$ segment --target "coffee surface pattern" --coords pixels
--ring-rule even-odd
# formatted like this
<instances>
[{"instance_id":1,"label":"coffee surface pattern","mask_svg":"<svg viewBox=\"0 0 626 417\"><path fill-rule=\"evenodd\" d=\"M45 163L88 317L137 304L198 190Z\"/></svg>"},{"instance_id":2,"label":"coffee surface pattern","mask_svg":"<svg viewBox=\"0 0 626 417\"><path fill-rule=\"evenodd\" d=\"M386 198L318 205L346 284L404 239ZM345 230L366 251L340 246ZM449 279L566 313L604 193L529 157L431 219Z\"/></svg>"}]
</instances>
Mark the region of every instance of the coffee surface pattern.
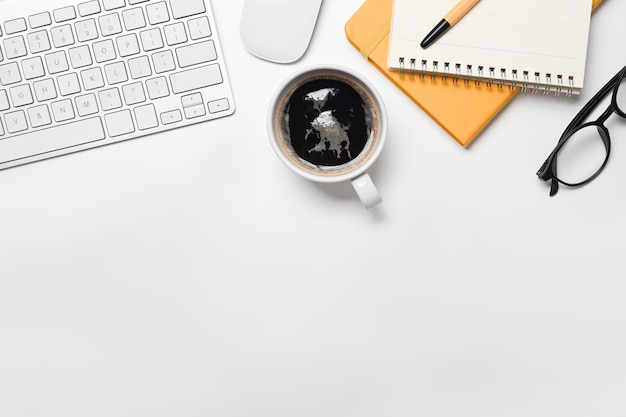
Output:
<instances>
[{"instance_id":1,"label":"coffee surface pattern","mask_svg":"<svg viewBox=\"0 0 626 417\"><path fill-rule=\"evenodd\" d=\"M332 79L318 79L308 81L296 89L291 95L285 110L292 148L300 158L314 165L321 166L337 166L345 164L357 158L367 144L371 131L371 117L367 116L365 102L359 93L351 86L343 81Z\"/></svg>"}]
</instances>

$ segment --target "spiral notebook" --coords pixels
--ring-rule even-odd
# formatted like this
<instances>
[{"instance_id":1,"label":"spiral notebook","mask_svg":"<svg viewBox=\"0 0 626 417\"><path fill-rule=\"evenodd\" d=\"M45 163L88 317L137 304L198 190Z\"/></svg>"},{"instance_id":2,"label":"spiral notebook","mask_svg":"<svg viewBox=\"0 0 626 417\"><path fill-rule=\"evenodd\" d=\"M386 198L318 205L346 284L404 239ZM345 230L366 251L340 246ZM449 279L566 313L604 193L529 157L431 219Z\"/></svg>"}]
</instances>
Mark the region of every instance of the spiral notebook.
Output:
<instances>
[{"instance_id":1,"label":"spiral notebook","mask_svg":"<svg viewBox=\"0 0 626 417\"><path fill-rule=\"evenodd\" d=\"M410 75L427 73L478 83L517 86L523 91L529 91L570 95L579 93L584 84L585 68L591 12L591 1L571 0L482 0L464 17L426 50L420 47L421 40L459 0L394 0L387 67Z\"/></svg>"}]
</instances>

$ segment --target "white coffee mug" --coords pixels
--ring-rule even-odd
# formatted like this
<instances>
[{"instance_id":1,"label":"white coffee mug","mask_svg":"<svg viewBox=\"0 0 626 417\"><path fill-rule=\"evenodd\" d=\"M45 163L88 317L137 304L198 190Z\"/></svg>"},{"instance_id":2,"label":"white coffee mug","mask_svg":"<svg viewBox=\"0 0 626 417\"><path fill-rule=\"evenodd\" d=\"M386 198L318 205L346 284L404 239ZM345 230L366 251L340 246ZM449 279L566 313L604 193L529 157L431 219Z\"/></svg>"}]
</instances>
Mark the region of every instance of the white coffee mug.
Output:
<instances>
[{"instance_id":1,"label":"white coffee mug","mask_svg":"<svg viewBox=\"0 0 626 417\"><path fill-rule=\"evenodd\" d=\"M274 151L286 166L308 180L324 183L350 181L365 207L371 208L379 204L382 200L367 171L380 155L386 138L387 124L386 110L381 96L369 81L349 68L333 65L307 67L293 74L278 87L269 105L267 120L268 135Z\"/></svg>"}]
</instances>

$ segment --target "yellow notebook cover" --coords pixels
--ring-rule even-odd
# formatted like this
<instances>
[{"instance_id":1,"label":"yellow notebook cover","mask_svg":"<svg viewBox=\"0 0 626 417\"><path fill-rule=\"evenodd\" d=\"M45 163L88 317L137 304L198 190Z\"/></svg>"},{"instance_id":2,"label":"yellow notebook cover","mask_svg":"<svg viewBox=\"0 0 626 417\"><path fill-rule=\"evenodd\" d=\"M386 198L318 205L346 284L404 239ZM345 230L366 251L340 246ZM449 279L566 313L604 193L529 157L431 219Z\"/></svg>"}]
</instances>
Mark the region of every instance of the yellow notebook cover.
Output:
<instances>
[{"instance_id":1,"label":"yellow notebook cover","mask_svg":"<svg viewBox=\"0 0 626 417\"><path fill-rule=\"evenodd\" d=\"M345 31L348 41L356 48L389 79L418 105L459 143L466 148L488 124L493 118L518 92L519 88L512 89L505 85L501 87L495 83L491 85L483 82L478 85L473 81L467 83L462 80L455 82L451 77L446 80L428 75L421 77L417 74L411 78L407 72L402 76L398 71L393 71L387 68L387 57L393 0L367 0L345 24ZM593 0L594 9L602 0Z\"/></svg>"}]
</instances>

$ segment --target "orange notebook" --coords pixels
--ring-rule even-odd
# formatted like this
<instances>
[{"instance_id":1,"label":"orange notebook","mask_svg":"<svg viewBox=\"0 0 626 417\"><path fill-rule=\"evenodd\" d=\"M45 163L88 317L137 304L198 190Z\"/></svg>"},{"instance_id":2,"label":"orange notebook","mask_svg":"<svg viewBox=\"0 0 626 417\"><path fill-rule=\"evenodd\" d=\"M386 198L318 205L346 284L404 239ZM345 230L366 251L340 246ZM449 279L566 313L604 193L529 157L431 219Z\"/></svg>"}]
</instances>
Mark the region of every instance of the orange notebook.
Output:
<instances>
[{"instance_id":1,"label":"orange notebook","mask_svg":"<svg viewBox=\"0 0 626 417\"><path fill-rule=\"evenodd\" d=\"M389 79L418 105L459 143L466 148L488 124L493 118L518 92L519 88L512 89L505 85L501 87L496 83L489 85L483 82L478 85L474 82L465 83L462 79L455 83L450 76L446 81L439 76L434 78L429 75L422 77L418 75L411 77L407 73L403 75L398 72L387 68L387 57L393 0L367 0L345 24L345 32L348 40L354 46ZM602 0L593 0L594 9Z\"/></svg>"}]
</instances>

